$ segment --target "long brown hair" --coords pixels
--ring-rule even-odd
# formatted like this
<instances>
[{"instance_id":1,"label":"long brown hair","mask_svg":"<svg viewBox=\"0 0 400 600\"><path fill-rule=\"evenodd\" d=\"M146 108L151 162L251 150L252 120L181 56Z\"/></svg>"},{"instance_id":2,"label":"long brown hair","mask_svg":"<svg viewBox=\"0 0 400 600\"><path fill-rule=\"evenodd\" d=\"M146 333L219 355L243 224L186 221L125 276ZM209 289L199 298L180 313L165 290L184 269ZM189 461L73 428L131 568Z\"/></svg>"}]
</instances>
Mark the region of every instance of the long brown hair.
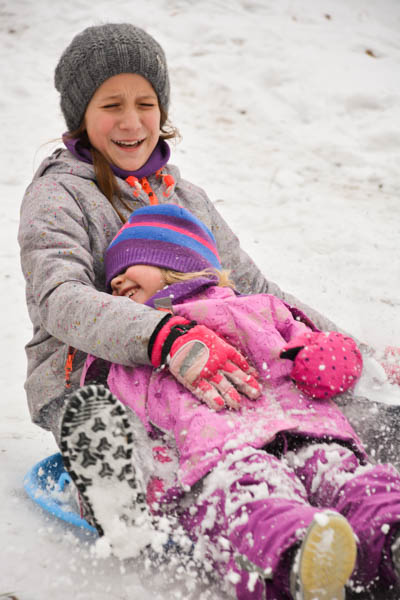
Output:
<instances>
[{"instance_id":1,"label":"long brown hair","mask_svg":"<svg viewBox=\"0 0 400 600\"><path fill-rule=\"evenodd\" d=\"M99 151L91 145L88 137L84 120L77 130L67 133L66 136L70 139L79 139L83 147L87 148L91 152L96 181L100 190L106 197L113 207L122 222L125 223L126 219L118 209L114 201L116 197L129 212L132 209L125 203L121 197L117 180L108 162L100 151ZM164 140L171 139L180 139L179 131L169 122L167 112L160 105L160 138Z\"/></svg>"}]
</instances>

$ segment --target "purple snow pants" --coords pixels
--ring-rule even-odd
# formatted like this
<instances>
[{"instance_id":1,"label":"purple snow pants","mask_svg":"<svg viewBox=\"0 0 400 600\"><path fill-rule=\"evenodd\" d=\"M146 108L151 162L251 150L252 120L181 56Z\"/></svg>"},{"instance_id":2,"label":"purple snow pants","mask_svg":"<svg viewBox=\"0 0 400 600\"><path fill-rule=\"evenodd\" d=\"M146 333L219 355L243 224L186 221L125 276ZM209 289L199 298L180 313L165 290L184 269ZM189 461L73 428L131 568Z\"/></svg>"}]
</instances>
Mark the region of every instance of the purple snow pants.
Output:
<instances>
[{"instance_id":1,"label":"purple snow pants","mask_svg":"<svg viewBox=\"0 0 400 600\"><path fill-rule=\"evenodd\" d=\"M193 538L197 540L195 553L200 560L209 560L230 588L234 586L238 600L285 600L290 598L289 577L293 555L315 513L325 508L336 510L348 519L358 539L358 556L353 578L356 583L364 586L378 576L391 584L396 580L390 555L390 547L394 533L400 528L400 474L390 465L363 465L351 450L337 443L323 443L305 444L279 458L262 450L250 448L233 452L205 478L199 495L182 516L182 522Z\"/></svg>"}]
</instances>

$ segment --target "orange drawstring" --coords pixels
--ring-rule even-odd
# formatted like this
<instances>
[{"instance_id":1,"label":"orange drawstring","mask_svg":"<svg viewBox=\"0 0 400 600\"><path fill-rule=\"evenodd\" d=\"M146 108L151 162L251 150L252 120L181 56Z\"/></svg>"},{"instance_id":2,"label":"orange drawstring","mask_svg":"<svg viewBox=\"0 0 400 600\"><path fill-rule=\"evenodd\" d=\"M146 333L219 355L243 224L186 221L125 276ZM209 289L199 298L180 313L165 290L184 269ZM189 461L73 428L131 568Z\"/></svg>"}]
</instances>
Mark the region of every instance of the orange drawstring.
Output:
<instances>
[{"instance_id":1,"label":"orange drawstring","mask_svg":"<svg viewBox=\"0 0 400 600\"><path fill-rule=\"evenodd\" d=\"M133 196L138 197L140 192L142 189L142 187L137 177L133 176L128 176L130 177L126 178L126 182L133 188L135 188L133 192Z\"/></svg>"},{"instance_id":2,"label":"orange drawstring","mask_svg":"<svg viewBox=\"0 0 400 600\"><path fill-rule=\"evenodd\" d=\"M168 197L172 190L175 183L173 176L167 173L167 174L162 173L162 169L159 169L156 173L156 177L161 178L166 189L163 193L164 197Z\"/></svg>"},{"instance_id":3,"label":"orange drawstring","mask_svg":"<svg viewBox=\"0 0 400 600\"><path fill-rule=\"evenodd\" d=\"M65 366L65 384L66 388L69 388L71 384L70 383L70 378L73 368L73 361L75 357L77 350L71 346L68 347L68 352L66 361Z\"/></svg>"},{"instance_id":4,"label":"orange drawstring","mask_svg":"<svg viewBox=\"0 0 400 600\"><path fill-rule=\"evenodd\" d=\"M132 175L126 178L126 182L133 188L133 196L138 197L142 189L149 196L150 205L155 205L159 203L157 196L154 192L146 176L139 180L138 178ZM165 190L162 194L166 197L168 197L173 189L175 181L172 175L168 174L163 174L160 168L155 174L157 178L162 178L163 184L165 186Z\"/></svg>"},{"instance_id":5,"label":"orange drawstring","mask_svg":"<svg viewBox=\"0 0 400 600\"><path fill-rule=\"evenodd\" d=\"M148 196L149 197L150 205L155 205L159 203L156 195L153 191L150 184L145 176L140 181L142 188Z\"/></svg>"}]
</instances>

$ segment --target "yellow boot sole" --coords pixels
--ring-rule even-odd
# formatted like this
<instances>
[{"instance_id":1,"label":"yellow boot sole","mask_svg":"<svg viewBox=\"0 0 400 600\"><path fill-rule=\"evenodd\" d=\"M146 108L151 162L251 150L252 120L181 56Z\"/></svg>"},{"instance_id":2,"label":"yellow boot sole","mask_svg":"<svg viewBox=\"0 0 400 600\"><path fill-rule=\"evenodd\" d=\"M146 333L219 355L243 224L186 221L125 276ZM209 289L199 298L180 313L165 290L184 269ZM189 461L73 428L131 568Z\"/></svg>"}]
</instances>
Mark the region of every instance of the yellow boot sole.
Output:
<instances>
[{"instance_id":1,"label":"yellow boot sole","mask_svg":"<svg viewBox=\"0 0 400 600\"><path fill-rule=\"evenodd\" d=\"M357 552L355 537L352 528L346 519L341 515L332 511L325 511L316 515L308 530L301 546L298 567L298 580L300 587L302 600L345 600L345 585L352 573L355 564Z\"/></svg>"}]
</instances>

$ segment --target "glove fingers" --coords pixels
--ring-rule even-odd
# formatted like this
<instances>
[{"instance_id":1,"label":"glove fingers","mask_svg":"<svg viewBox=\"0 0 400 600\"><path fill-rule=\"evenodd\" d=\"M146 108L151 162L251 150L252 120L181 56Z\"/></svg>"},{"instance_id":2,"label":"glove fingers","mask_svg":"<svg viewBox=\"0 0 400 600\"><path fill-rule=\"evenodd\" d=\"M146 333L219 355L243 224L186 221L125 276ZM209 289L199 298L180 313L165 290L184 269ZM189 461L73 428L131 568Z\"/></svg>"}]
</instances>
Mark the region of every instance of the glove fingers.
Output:
<instances>
[{"instance_id":1,"label":"glove fingers","mask_svg":"<svg viewBox=\"0 0 400 600\"><path fill-rule=\"evenodd\" d=\"M246 372L250 370L254 370L249 364L243 356L243 355L239 353L236 349L229 345L228 345L227 349L227 353L228 359L229 360L237 366L241 370Z\"/></svg>"},{"instance_id":2,"label":"glove fingers","mask_svg":"<svg viewBox=\"0 0 400 600\"><path fill-rule=\"evenodd\" d=\"M225 406L235 409L240 408L241 400L238 390L250 398L255 399L260 395L260 389L256 378L257 374L240 353L209 330L196 325L191 331L175 341L172 347L176 351L170 352L171 356L168 362L168 366L171 373L198 398L214 410L220 410ZM197 332L198 338L183 340Z\"/></svg>"},{"instance_id":3,"label":"glove fingers","mask_svg":"<svg viewBox=\"0 0 400 600\"><path fill-rule=\"evenodd\" d=\"M249 367L248 371L245 372L249 375L251 375L258 383L259 374L257 370L254 367L250 366Z\"/></svg>"},{"instance_id":4,"label":"glove fingers","mask_svg":"<svg viewBox=\"0 0 400 600\"><path fill-rule=\"evenodd\" d=\"M234 409L238 409L241 403L241 399L239 393L233 386L229 380L220 372L218 372L209 380L215 387L219 393L225 401L226 406Z\"/></svg>"},{"instance_id":5,"label":"glove fingers","mask_svg":"<svg viewBox=\"0 0 400 600\"><path fill-rule=\"evenodd\" d=\"M212 409L217 411L222 409L226 405L232 408L238 408L240 405L240 396L229 381L219 373L211 377L206 379L201 373L209 357L209 350L204 343L197 341L190 341L182 346L174 355L170 361L169 368L172 374L184 385L190 389L195 396L205 403ZM238 369L234 365L233 369Z\"/></svg>"},{"instance_id":6,"label":"glove fingers","mask_svg":"<svg viewBox=\"0 0 400 600\"><path fill-rule=\"evenodd\" d=\"M255 399L259 397L261 393L260 387L258 382L252 373L255 373L254 369L249 368L249 372L244 372L233 363L228 360L223 367L222 371L226 377L232 382L239 391L251 399Z\"/></svg>"},{"instance_id":7,"label":"glove fingers","mask_svg":"<svg viewBox=\"0 0 400 600\"><path fill-rule=\"evenodd\" d=\"M222 410L225 406L225 402L214 386L205 379L199 379L194 386L191 386L190 389L195 396L200 400L208 405L209 408L218 411Z\"/></svg>"}]
</instances>

